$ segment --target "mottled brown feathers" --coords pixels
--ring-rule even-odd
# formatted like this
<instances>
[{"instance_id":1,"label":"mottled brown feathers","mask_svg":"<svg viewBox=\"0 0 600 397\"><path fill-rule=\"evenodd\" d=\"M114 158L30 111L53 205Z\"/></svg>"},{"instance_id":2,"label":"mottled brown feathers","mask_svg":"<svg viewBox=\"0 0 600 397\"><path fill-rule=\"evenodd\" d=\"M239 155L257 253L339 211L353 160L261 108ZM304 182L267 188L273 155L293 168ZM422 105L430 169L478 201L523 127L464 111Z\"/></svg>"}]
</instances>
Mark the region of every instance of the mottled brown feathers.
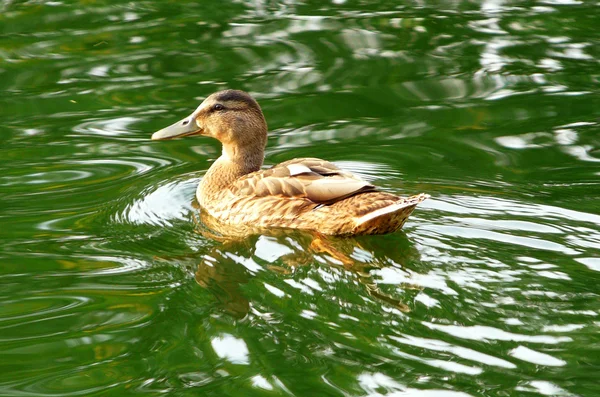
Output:
<instances>
[{"instance_id":1,"label":"mottled brown feathers","mask_svg":"<svg viewBox=\"0 0 600 397\"><path fill-rule=\"evenodd\" d=\"M256 227L286 227L315 230L325 234L344 235L389 233L400 228L417 204L426 198L426 195L414 196L407 199L403 199L390 193L378 191L374 186L326 161L312 158L294 159L277 165L270 169L249 173L233 181L226 187L217 191L215 196L207 200L202 204L212 216L228 224L249 224ZM378 210L381 214L370 219L364 218L370 214L377 214ZM387 213L385 208L390 208L391 212Z\"/></svg>"}]
</instances>

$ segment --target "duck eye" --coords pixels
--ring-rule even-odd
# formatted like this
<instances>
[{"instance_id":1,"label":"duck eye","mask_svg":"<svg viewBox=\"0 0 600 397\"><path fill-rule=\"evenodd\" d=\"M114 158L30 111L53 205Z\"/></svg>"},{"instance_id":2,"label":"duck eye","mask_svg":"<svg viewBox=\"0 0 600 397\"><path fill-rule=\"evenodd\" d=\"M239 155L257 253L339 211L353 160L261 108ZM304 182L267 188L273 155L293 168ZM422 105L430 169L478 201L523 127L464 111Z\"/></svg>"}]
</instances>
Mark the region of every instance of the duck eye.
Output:
<instances>
[{"instance_id":1,"label":"duck eye","mask_svg":"<svg viewBox=\"0 0 600 397\"><path fill-rule=\"evenodd\" d=\"M216 104L213 106L213 110L218 111L225 109L223 108L225 107L221 104Z\"/></svg>"}]
</instances>

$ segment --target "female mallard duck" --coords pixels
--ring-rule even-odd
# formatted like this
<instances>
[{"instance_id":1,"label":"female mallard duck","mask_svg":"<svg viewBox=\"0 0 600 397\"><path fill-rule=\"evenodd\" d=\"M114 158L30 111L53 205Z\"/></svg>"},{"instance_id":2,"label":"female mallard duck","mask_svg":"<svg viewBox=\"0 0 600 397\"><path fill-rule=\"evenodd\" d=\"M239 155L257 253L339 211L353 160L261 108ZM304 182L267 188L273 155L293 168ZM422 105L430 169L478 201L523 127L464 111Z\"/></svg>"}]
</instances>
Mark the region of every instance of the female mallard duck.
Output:
<instances>
[{"instance_id":1,"label":"female mallard duck","mask_svg":"<svg viewBox=\"0 0 600 397\"><path fill-rule=\"evenodd\" d=\"M267 125L260 106L248 93L236 90L228 90L215 93L206 98L190 116L153 134L151 139L159 140L194 135L201 135L216 138L222 143L222 154L209 169L197 189L196 197L201 207L211 216L228 225L243 225L261 228L278 227L311 230L330 235L382 234L396 231L401 228L416 206L429 196L425 194L404 198L377 190L376 187L327 161L314 158L303 158L290 160L266 170L261 170L267 138Z\"/></svg>"}]
</instances>

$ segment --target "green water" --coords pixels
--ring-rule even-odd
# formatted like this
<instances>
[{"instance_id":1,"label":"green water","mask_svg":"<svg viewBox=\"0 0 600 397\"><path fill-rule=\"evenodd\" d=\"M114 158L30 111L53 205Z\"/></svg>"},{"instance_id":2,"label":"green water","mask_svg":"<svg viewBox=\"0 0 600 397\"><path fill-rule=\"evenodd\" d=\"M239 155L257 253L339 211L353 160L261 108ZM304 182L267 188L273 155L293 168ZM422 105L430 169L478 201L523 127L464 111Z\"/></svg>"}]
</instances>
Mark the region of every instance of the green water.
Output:
<instances>
[{"instance_id":1,"label":"green water","mask_svg":"<svg viewBox=\"0 0 600 397\"><path fill-rule=\"evenodd\" d=\"M56 2L3 0L0 9L0 396L97 396L104 395L241 396L600 396L600 109L600 8L597 2L570 0L524 1L294 1L277 2L107 1ZM402 231L393 235L334 241L318 250L307 235L255 236L224 244L199 234L193 198L197 183L220 152L219 143L201 137L151 143L151 133L188 115L206 95L225 87L250 91L261 104L271 129L266 164L306 156L327 158L388 190L405 195L427 192L432 196L416 210Z\"/></svg>"}]
</instances>

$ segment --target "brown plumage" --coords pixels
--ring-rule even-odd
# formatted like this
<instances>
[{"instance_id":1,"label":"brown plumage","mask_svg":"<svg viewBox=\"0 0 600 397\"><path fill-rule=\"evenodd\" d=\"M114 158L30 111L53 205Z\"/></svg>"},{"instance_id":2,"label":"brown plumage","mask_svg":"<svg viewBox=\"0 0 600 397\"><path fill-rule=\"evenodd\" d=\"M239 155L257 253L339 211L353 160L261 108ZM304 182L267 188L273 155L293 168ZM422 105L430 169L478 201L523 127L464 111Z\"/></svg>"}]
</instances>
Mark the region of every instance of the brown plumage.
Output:
<instances>
[{"instance_id":1,"label":"brown plumage","mask_svg":"<svg viewBox=\"0 0 600 397\"><path fill-rule=\"evenodd\" d=\"M290 160L266 170L261 170L267 138L267 125L259 105L249 94L241 91L228 90L212 94L188 117L153 134L152 139L166 139L191 135L203 135L218 139L223 144L223 153L210 168L200 184L196 194L199 204L211 216L220 222L230 225L243 225L259 228L279 227L312 230L331 235L382 234L399 230L417 205L429 196L422 194L406 198L380 191L376 187L327 161L314 158L303 158Z\"/></svg>"}]
</instances>

